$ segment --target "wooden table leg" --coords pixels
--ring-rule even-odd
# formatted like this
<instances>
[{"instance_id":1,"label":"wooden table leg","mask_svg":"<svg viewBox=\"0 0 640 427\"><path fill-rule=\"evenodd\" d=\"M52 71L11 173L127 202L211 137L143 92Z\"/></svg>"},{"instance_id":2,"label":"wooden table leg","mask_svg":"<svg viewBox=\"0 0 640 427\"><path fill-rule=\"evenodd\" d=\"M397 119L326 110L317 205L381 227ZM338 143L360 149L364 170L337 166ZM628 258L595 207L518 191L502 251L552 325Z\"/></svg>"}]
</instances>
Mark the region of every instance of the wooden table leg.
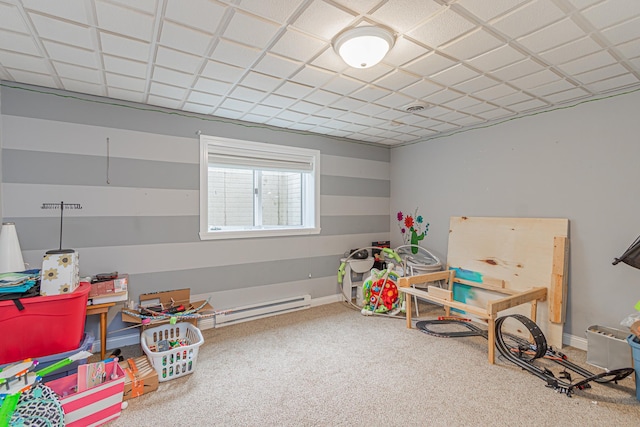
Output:
<instances>
[{"instance_id":1,"label":"wooden table leg","mask_svg":"<svg viewBox=\"0 0 640 427\"><path fill-rule=\"evenodd\" d=\"M107 334L107 312L101 312L100 315L100 330L101 350L100 349L101 356L101 360L105 359L106 350Z\"/></svg>"},{"instance_id":2,"label":"wooden table leg","mask_svg":"<svg viewBox=\"0 0 640 427\"><path fill-rule=\"evenodd\" d=\"M411 298L409 297L410 298L405 298L406 305L405 303L406 311L406 318L407 328L411 329L412 327L412 314L411 303Z\"/></svg>"},{"instance_id":3,"label":"wooden table leg","mask_svg":"<svg viewBox=\"0 0 640 427\"><path fill-rule=\"evenodd\" d=\"M495 319L489 317L488 322L488 360L490 364L495 364Z\"/></svg>"},{"instance_id":4,"label":"wooden table leg","mask_svg":"<svg viewBox=\"0 0 640 427\"><path fill-rule=\"evenodd\" d=\"M86 309L86 315L93 315L100 314L100 338L101 348L100 352L102 361L105 359L107 340L108 316L109 309L117 304L112 302L113 303L107 303L92 305L88 305Z\"/></svg>"}]
</instances>

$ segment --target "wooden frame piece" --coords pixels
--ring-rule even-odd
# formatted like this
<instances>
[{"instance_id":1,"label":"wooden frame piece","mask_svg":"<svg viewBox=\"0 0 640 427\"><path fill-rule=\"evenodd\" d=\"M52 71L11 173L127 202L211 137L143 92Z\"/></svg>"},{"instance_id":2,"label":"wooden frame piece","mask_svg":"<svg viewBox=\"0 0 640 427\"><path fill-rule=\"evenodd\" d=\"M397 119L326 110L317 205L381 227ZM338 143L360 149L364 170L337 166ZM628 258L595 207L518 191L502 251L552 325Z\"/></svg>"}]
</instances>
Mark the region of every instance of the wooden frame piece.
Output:
<instances>
[{"instance_id":1,"label":"wooden frame piece","mask_svg":"<svg viewBox=\"0 0 640 427\"><path fill-rule=\"evenodd\" d=\"M537 301L545 301L547 297L547 287L537 287L521 291L513 290L504 287L504 281L486 280L482 282L474 282L456 278L454 269L442 272L429 273L399 278L398 290L405 293L444 306L446 316L450 315L450 308L459 309L487 321L488 325L488 360L490 364L495 364L495 322L499 312L527 303L531 304L530 319L535 322L537 315ZM452 294L454 283L457 283L488 290L505 295L504 297L488 301L486 307L480 307L450 299L446 296ZM447 279L446 289L434 288L432 292L414 288L410 285ZM407 328L412 328L412 321L411 304L406 304L406 316Z\"/></svg>"},{"instance_id":2,"label":"wooden frame piece","mask_svg":"<svg viewBox=\"0 0 640 427\"><path fill-rule=\"evenodd\" d=\"M569 238L555 235L554 239L553 258L551 284L549 295L549 321L558 324L564 324L566 317L566 303L568 287L568 277L567 277L569 257Z\"/></svg>"}]
</instances>

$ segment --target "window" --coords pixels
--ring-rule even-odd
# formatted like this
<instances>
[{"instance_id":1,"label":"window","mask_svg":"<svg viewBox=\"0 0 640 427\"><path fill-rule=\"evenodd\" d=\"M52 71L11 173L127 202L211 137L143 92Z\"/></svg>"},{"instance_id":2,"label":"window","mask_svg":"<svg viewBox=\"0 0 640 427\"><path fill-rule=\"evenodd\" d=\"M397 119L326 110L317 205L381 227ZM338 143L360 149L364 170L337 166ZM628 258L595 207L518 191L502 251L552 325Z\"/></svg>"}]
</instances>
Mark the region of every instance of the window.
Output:
<instances>
[{"instance_id":1,"label":"window","mask_svg":"<svg viewBox=\"0 0 640 427\"><path fill-rule=\"evenodd\" d=\"M200 239L205 240L210 239L260 237L308 234L320 233L319 212L320 151L315 150L252 142L200 135L201 158L200 163Z\"/></svg>"}]
</instances>

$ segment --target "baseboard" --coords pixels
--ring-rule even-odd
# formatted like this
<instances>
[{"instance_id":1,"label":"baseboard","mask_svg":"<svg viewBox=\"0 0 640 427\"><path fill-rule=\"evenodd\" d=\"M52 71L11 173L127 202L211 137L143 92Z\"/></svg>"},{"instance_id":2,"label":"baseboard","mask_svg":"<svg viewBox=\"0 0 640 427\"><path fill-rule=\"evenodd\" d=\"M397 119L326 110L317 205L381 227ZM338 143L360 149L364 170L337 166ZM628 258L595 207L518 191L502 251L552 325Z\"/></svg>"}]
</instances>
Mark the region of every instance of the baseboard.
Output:
<instances>
[{"instance_id":1,"label":"baseboard","mask_svg":"<svg viewBox=\"0 0 640 427\"><path fill-rule=\"evenodd\" d=\"M140 333L134 333L110 338L107 339L107 349L113 349L120 348L125 346L134 345L140 344ZM101 347L100 339L93 342L91 351L95 354L96 353L100 353Z\"/></svg>"},{"instance_id":2,"label":"baseboard","mask_svg":"<svg viewBox=\"0 0 640 427\"><path fill-rule=\"evenodd\" d=\"M343 297L342 294L337 294L333 295L319 298L312 298L311 301L311 307L312 307L333 303L343 301Z\"/></svg>"},{"instance_id":3,"label":"baseboard","mask_svg":"<svg viewBox=\"0 0 640 427\"><path fill-rule=\"evenodd\" d=\"M571 346L584 351L587 351L587 339L577 336L565 333L563 335L563 345Z\"/></svg>"}]
</instances>

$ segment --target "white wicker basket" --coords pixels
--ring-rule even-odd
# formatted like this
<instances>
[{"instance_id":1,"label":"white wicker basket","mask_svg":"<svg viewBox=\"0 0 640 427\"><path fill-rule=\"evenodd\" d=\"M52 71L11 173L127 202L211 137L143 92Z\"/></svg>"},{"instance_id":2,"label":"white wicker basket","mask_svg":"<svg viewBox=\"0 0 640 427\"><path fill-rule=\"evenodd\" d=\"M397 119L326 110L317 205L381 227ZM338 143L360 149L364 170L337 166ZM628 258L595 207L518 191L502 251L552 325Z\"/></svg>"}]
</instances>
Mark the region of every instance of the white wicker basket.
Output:
<instances>
[{"instance_id":1,"label":"white wicker basket","mask_svg":"<svg viewBox=\"0 0 640 427\"><path fill-rule=\"evenodd\" d=\"M195 369L199 347L204 343L204 339L200 330L190 323L178 323L174 325L169 324L148 329L142 332L141 339L141 345L144 351L158 375L159 382L169 381L169 380L193 373ZM158 351L158 342L163 341L182 341L182 345L165 351Z\"/></svg>"}]
</instances>

